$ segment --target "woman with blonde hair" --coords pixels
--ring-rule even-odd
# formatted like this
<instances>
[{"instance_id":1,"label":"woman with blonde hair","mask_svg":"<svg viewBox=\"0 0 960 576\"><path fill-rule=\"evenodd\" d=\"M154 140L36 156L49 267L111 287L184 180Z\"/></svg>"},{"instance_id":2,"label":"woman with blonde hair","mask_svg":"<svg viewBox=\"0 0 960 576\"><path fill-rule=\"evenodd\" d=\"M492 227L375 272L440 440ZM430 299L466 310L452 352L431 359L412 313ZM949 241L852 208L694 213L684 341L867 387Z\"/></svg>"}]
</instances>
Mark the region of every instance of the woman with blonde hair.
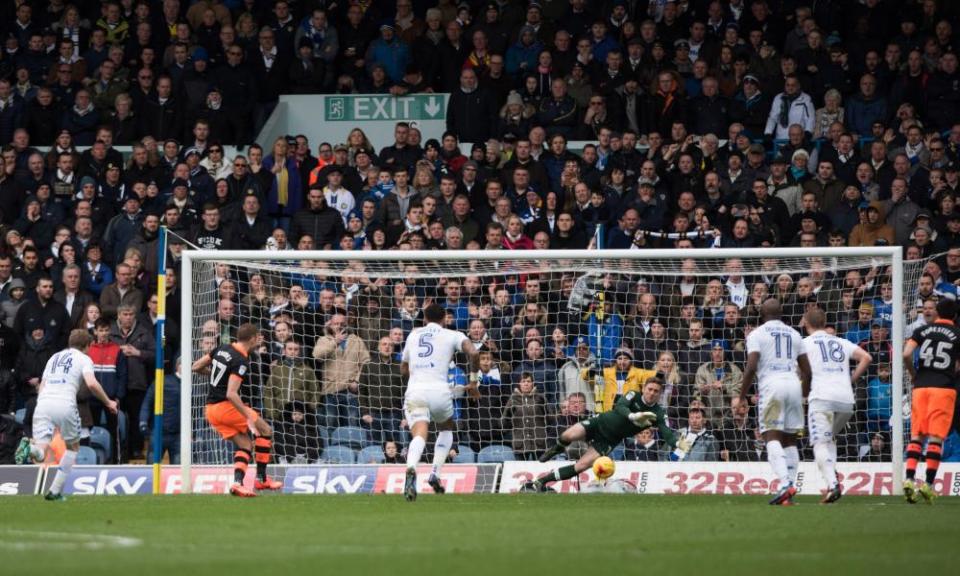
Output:
<instances>
[{"instance_id":1,"label":"woman with blonde hair","mask_svg":"<svg viewBox=\"0 0 960 576\"><path fill-rule=\"evenodd\" d=\"M655 370L663 379L664 383L660 399L661 406L666 412L669 419L675 421L679 417L681 406L686 404L682 395L683 379L673 352L667 350L660 352L655 365Z\"/></svg>"},{"instance_id":2,"label":"woman with blonde hair","mask_svg":"<svg viewBox=\"0 0 960 576\"><path fill-rule=\"evenodd\" d=\"M532 104L524 103L523 97L517 91L511 91L499 113L499 121L497 132L500 140L510 137L517 138L525 138L532 125L532 118L536 111Z\"/></svg>"},{"instance_id":3,"label":"woman with blonde hair","mask_svg":"<svg viewBox=\"0 0 960 576\"><path fill-rule=\"evenodd\" d=\"M793 298L794 292L794 281L790 275L785 273L777 276L776 283L774 284L771 296L780 301L781 305L785 304Z\"/></svg>"},{"instance_id":4,"label":"woman with blonde hair","mask_svg":"<svg viewBox=\"0 0 960 576\"><path fill-rule=\"evenodd\" d=\"M80 10L73 4L67 4L64 8L60 19L52 24L51 27L59 39L67 39L73 41L73 57L79 60L81 47L85 48L89 45L90 29L90 21L81 17Z\"/></svg>"},{"instance_id":5,"label":"woman with blonde hair","mask_svg":"<svg viewBox=\"0 0 960 576\"><path fill-rule=\"evenodd\" d=\"M238 16L234 26L235 30L235 39L237 44L246 51L258 43L258 25L252 13L248 12L244 12Z\"/></svg>"},{"instance_id":6,"label":"woman with blonde hair","mask_svg":"<svg viewBox=\"0 0 960 576\"><path fill-rule=\"evenodd\" d=\"M299 172L295 159L289 155L289 146L285 137L279 137L274 141L272 152L264 158L262 169L272 174L272 180L271 187L267 195L267 213L277 221L277 225L286 228L285 224L294 213L300 209L303 196Z\"/></svg>"},{"instance_id":7,"label":"woman with blonde hair","mask_svg":"<svg viewBox=\"0 0 960 576\"><path fill-rule=\"evenodd\" d=\"M378 164L379 160L375 153L374 148L364 131L361 128L357 127L350 131L347 139L348 155L348 161L351 166L355 165L355 156L358 151L365 150L370 157L372 164Z\"/></svg>"},{"instance_id":8,"label":"woman with blonde hair","mask_svg":"<svg viewBox=\"0 0 960 576\"><path fill-rule=\"evenodd\" d=\"M416 166L416 171L413 178L412 185L414 189L418 194L421 199L430 196L435 197L439 196L439 188L434 177L433 169L429 162L419 161Z\"/></svg>"}]
</instances>

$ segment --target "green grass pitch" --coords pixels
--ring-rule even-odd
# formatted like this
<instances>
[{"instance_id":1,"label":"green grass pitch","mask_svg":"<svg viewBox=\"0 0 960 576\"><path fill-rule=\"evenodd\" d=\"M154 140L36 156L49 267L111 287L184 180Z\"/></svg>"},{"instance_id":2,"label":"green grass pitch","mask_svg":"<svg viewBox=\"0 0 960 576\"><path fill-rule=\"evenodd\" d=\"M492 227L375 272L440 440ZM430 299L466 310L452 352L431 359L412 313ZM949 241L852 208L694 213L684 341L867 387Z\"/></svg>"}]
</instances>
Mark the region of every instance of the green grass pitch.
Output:
<instances>
[{"instance_id":1,"label":"green grass pitch","mask_svg":"<svg viewBox=\"0 0 960 576\"><path fill-rule=\"evenodd\" d=\"M75 497L64 503L45 502L39 497L0 498L0 573L12 575L95 574L99 576L285 574L493 575L620 574L815 574L822 576L861 574L942 574L957 573L960 499L941 498L932 505L908 505L898 498L847 497L835 506L820 506L813 497L800 498L798 507L773 508L757 497L625 495L573 495L423 495L412 505L398 496L266 496L251 500L221 496L145 497Z\"/></svg>"}]
</instances>

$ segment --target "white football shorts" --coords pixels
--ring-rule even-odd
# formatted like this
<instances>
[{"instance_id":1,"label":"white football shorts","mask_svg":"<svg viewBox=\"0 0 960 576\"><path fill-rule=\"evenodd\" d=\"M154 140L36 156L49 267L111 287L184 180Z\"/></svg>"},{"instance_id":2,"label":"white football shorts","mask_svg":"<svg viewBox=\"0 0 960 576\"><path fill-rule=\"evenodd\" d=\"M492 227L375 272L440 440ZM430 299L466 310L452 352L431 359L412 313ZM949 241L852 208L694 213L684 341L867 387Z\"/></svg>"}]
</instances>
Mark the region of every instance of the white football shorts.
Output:
<instances>
[{"instance_id":1,"label":"white football shorts","mask_svg":"<svg viewBox=\"0 0 960 576\"><path fill-rule=\"evenodd\" d=\"M418 390L407 390L404 401L404 415L409 427L418 422L427 422L442 423L451 419L454 414L453 398L449 389L438 390L420 389Z\"/></svg>"},{"instance_id":2,"label":"white football shorts","mask_svg":"<svg viewBox=\"0 0 960 576\"><path fill-rule=\"evenodd\" d=\"M73 405L48 402L42 402L37 405L33 415L32 425L34 441L49 443L53 439L56 429L59 429L61 436L65 443L69 444L81 440L81 422L77 406Z\"/></svg>"},{"instance_id":3,"label":"white football shorts","mask_svg":"<svg viewBox=\"0 0 960 576\"><path fill-rule=\"evenodd\" d=\"M853 406L845 403L814 401L810 403L808 414L808 428L811 445L823 444L836 440L836 435L842 431L853 415Z\"/></svg>"},{"instance_id":4,"label":"white football shorts","mask_svg":"<svg viewBox=\"0 0 960 576\"><path fill-rule=\"evenodd\" d=\"M761 433L768 431L779 431L787 433L796 433L803 429L804 422L802 390L799 381L793 381L789 380L771 383L764 383L759 386L759 404L758 408L759 420L759 429Z\"/></svg>"}]
</instances>

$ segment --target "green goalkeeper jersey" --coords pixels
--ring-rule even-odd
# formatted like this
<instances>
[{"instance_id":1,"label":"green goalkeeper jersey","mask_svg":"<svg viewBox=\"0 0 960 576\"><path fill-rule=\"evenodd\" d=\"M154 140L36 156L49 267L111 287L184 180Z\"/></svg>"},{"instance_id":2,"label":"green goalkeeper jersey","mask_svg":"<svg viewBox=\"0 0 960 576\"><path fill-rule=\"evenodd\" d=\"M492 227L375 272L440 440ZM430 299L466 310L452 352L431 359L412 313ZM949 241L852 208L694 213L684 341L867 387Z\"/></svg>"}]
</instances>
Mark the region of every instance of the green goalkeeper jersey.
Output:
<instances>
[{"instance_id":1,"label":"green goalkeeper jersey","mask_svg":"<svg viewBox=\"0 0 960 576\"><path fill-rule=\"evenodd\" d=\"M657 403L649 405L644 402L641 393L632 391L620 397L616 402L613 409L609 411L596 416L583 423L588 432L588 440L595 441L600 445L608 445L612 448L626 438L630 437L649 426L642 428L637 426L627 418L631 413L640 412L651 412L657 415L656 425L661 439L672 449L676 444L676 437L674 431L667 426L665 410Z\"/></svg>"}]
</instances>

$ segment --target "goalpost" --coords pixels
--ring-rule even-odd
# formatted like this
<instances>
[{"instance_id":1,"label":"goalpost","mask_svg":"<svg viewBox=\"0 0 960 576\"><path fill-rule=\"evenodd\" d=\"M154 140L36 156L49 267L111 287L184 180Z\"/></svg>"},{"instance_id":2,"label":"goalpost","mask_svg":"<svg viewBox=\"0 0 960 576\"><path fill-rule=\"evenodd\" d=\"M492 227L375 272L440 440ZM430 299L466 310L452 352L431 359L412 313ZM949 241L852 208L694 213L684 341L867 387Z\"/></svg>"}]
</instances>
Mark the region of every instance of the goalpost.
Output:
<instances>
[{"instance_id":1,"label":"goalpost","mask_svg":"<svg viewBox=\"0 0 960 576\"><path fill-rule=\"evenodd\" d=\"M864 248L752 248L748 249L551 251L183 251L181 284L184 294L181 327L181 461L183 479L190 478L193 464L230 465L233 453L204 420L207 377L190 373L189 364L212 347L226 342L241 322L258 323L266 341L252 357L251 387L240 392L273 425L275 462L294 464L377 462L377 447L394 440L402 451L409 437L401 422L402 387L396 378L399 351L425 302L436 301L448 309L447 324L466 333L486 355L480 401L462 396L468 368L464 362L451 367L449 379L456 398L456 448L463 462L494 453L529 459L587 411L609 409L613 397L633 381L617 371L615 358L628 353L635 368L667 376L662 401L673 429L688 425L688 409L700 408L716 441L715 459L735 462L760 460L759 447L745 439L756 426L756 407L743 418L731 405L745 361L744 338L758 324L757 305L767 294L782 299L785 322L798 328L803 311L814 304L824 309L838 335L866 341L880 352L866 379L855 384L857 411L839 440L841 462L863 458L875 433L885 434L894 493L901 494L907 376L902 359L902 344L916 315L915 291L925 261L904 263L900 247ZM613 458L634 458L639 446L630 441L615 448ZM520 390L521 375L533 375L532 397ZM890 364L890 383L883 382L880 361Z\"/></svg>"}]
</instances>

